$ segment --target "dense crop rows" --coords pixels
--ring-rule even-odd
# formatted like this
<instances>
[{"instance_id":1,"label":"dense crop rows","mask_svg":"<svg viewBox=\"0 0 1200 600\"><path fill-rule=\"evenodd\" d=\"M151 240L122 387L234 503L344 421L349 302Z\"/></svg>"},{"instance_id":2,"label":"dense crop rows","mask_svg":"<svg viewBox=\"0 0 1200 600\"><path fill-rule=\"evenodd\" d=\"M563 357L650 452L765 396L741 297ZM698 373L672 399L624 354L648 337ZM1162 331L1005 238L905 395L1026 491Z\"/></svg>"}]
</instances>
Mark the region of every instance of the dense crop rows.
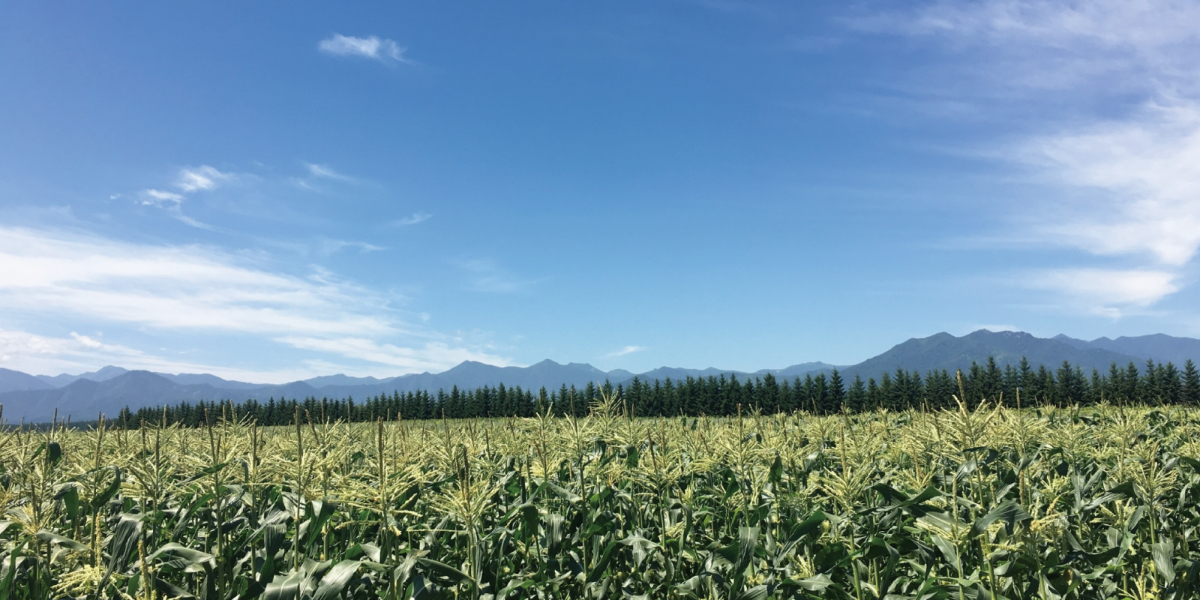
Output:
<instances>
[{"instance_id":1,"label":"dense crop rows","mask_svg":"<svg viewBox=\"0 0 1200 600\"><path fill-rule=\"evenodd\" d=\"M0 525L0 599L78 597L158 599L194 596L207 599L466 598L1183 598L1196 597L1196 528L1200 521L1200 412L1190 408L970 409L815 417L802 414L722 418L642 419L623 417L619 402L608 401L583 418L357 424L315 423L299 412L294 426L265 428L233 418L206 429L146 426L139 430L6 430L0 434L0 502L7 511Z\"/></svg>"}]
</instances>

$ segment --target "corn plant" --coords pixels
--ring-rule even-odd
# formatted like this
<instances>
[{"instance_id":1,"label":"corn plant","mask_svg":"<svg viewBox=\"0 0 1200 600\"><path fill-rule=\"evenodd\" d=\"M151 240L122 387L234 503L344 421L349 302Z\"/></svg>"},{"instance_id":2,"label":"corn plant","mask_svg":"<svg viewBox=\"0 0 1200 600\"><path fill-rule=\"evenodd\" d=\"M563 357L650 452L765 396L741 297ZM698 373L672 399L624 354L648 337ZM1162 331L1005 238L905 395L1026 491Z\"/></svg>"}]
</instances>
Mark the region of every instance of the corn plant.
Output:
<instances>
[{"instance_id":1,"label":"corn plant","mask_svg":"<svg viewBox=\"0 0 1200 600\"><path fill-rule=\"evenodd\" d=\"M586 417L340 423L297 411L290 427L263 427L232 414L213 415L198 430L148 421L133 429L113 429L103 419L89 429L5 427L0 433L0 600L68 598L250 600L685 598L708 599L1180 599L1197 597L1200 508L1200 412L1192 408L1113 407L1016 409L980 400L947 409L818 416L803 412L767 416L745 408L732 418L635 418L616 398L603 398Z\"/></svg>"}]
</instances>

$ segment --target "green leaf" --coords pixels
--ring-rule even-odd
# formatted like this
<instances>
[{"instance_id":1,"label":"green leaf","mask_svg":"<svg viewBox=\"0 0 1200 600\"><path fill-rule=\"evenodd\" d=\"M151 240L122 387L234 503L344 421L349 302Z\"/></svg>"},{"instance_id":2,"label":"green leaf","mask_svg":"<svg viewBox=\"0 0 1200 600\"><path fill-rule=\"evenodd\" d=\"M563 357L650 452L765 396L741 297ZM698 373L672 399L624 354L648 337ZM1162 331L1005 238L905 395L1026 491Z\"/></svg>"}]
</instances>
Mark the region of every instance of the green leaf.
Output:
<instances>
[{"instance_id":1,"label":"green leaf","mask_svg":"<svg viewBox=\"0 0 1200 600\"><path fill-rule=\"evenodd\" d=\"M822 523L827 520L826 514L821 511L816 511L811 515L790 530L789 534L790 540L796 540L805 536L819 529Z\"/></svg>"},{"instance_id":2,"label":"green leaf","mask_svg":"<svg viewBox=\"0 0 1200 600\"><path fill-rule=\"evenodd\" d=\"M674 588L680 596L687 598L700 598L708 595L704 589L704 575L698 575L692 577L685 581L674 586Z\"/></svg>"},{"instance_id":3,"label":"green leaf","mask_svg":"<svg viewBox=\"0 0 1200 600\"><path fill-rule=\"evenodd\" d=\"M587 583L592 583L597 581L601 578L611 561L613 553L619 543L618 541L611 541L605 548L599 560L593 567L586 580Z\"/></svg>"},{"instance_id":4,"label":"green leaf","mask_svg":"<svg viewBox=\"0 0 1200 600\"><path fill-rule=\"evenodd\" d=\"M366 556L370 560L374 562L379 562L381 551L379 547L368 543L356 543L346 550L346 556L347 560L355 560L362 556Z\"/></svg>"},{"instance_id":5,"label":"green leaf","mask_svg":"<svg viewBox=\"0 0 1200 600\"><path fill-rule=\"evenodd\" d=\"M279 523L272 523L263 526L264 559L259 574L259 584L268 585L274 579L276 568L276 557L282 547L286 534L286 527Z\"/></svg>"},{"instance_id":6,"label":"green leaf","mask_svg":"<svg viewBox=\"0 0 1200 600\"><path fill-rule=\"evenodd\" d=\"M737 594L734 598L734 600L764 600L768 597L769 591L768 587L765 585L760 585L745 590Z\"/></svg>"},{"instance_id":7,"label":"green leaf","mask_svg":"<svg viewBox=\"0 0 1200 600\"><path fill-rule=\"evenodd\" d=\"M626 468L637 468L639 464L639 459L640 457L638 449L636 445L628 445L625 463Z\"/></svg>"},{"instance_id":8,"label":"green leaf","mask_svg":"<svg viewBox=\"0 0 1200 600\"><path fill-rule=\"evenodd\" d=\"M897 504L897 507L908 507L921 504L929 500L944 495L931 485L917 495Z\"/></svg>"},{"instance_id":9,"label":"green leaf","mask_svg":"<svg viewBox=\"0 0 1200 600\"><path fill-rule=\"evenodd\" d=\"M1086 512L1090 511L1110 502L1120 500L1124 500L1135 496L1136 490L1133 482L1125 482L1112 488L1088 502L1082 509Z\"/></svg>"},{"instance_id":10,"label":"green leaf","mask_svg":"<svg viewBox=\"0 0 1200 600\"><path fill-rule=\"evenodd\" d=\"M1165 541L1153 544L1152 551L1153 561L1157 570L1164 579L1166 588L1171 586L1176 577L1173 561L1174 546L1172 540L1165 540Z\"/></svg>"},{"instance_id":11,"label":"green leaf","mask_svg":"<svg viewBox=\"0 0 1200 600\"><path fill-rule=\"evenodd\" d=\"M639 534L636 533L620 540L620 543L630 547L633 558L636 566L640 568L651 550L659 547L659 545L645 538Z\"/></svg>"},{"instance_id":12,"label":"green leaf","mask_svg":"<svg viewBox=\"0 0 1200 600\"><path fill-rule=\"evenodd\" d=\"M567 501L572 504L576 504L582 501L582 499L579 495L556 484L548 481L546 481L543 485L555 495Z\"/></svg>"},{"instance_id":13,"label":"green leaf","mask_svg":"<svg viewBox=\"0 0 1200 600\"><path fill-rule=\"evenodd\" d=\"M834 583L827 575L820 574L801 580L788 579L784 583L799 587L807 591L820 592Z\"/></svg>"},{"instance_id":14,"label":"green leaf","mask_svg":"<svg viewBox=\"0 0 1200 600\"><path fill-rule=\"evenodd\" d=\"M90 504L94 509L98 509L104 506L119 492L122 481L122 474L119 467L114 466L110 468L115 472L113 479L105 489L98 494L91 500Z\"/></svg>"},{"instance_id":15,"label":"green leaf","mask_svg":"<svg viewBox=\"0 0 1200 600\"><path fill-rule=\"evenodd\" d=\"M447 580L452 584L467 583L475 585L475 581L471 576L464 572L447 564L434 560L423 558L418 558L417 563L432 573L436 574Z\"/></svg>"},{"instance_id":16,"label":"green leaf","mask_svg":"<svg viewBox=\"0 0 1200 600\"><path fill-rule=\"evenodd\" d=\"M57 465L63 457L63 451L61 445L56 441L50 441L47 447L47 461L52 465Z\"/></svg>"},{"instance_id":17,"label":"green leaf","mask_svg":"<svg viewBox=\"0 0 1200 600\"><path fill-rule=\"evenodd\" d=\"M739 527L738 553L737 559L732 568L731 574L732 580L732 590L736 590L740 589L745 576L745 572L753 557L758 542L759 532L759 528L755 527Z\"/></svg>"},{"instance_id":18,"label":"green leaf","mask_svg":"<svg viewBox=\"0 0 1200 600\"><path fill-rule=\"evenodd\" d=\"M331 600L338 597L361 565L361 561L342 561L332 566L320 581L312 600Z\"/></svg>"},{"instance_id":19,"label":"green leaf","mask_svg":"<svg viewBox=\"0 0 1200 600\"><path fill-rule=\"evenodd\" d=\"M147 559L151 560L165 554L170 554L184 560L193 565L202 565L215 566L215 557L202 551L187 547L177 543L171 542L161 547L148 556Z\"/></svg>"},{"instance_id":20,"label":"green leaf","mask_svg":"<svg viewBox=\"0 0 1200 600\"><path fill-rule=\"evenodd\" d=\"M305 578L304 573L300 572L293 572L283 579L277 578L268 585L263 595L263 600L296 600L302 591L301 587Z\"/></svg>"},{"instance_id":21,"label":"green leaf","mask_svg":"<svg viewBox=\"0 0 1200 600\"><path fill-rule=\"evenodd\" d=\"M89 550L87 546L70 538L45 530L40 530L35 535L37 540L68 548L75 551L81 552Z\"/></svg>"},{"instance_id":22,"label":"green leaf","mask_svg":"<svg viewBox=\"0 0 1200 600\"><path fill-rule=\"evenodd\" d=\"M1003 520L1006 525L1006 531L1011 535L1015 524L1032 520L1032 516L1014 501L1008 501L1001 504L982 517L978 519L972 527L969 535L974 536L982 534L993 523L998 520Z\"/></svg>"},{"instance_id":23,"label":"green leaf","mask_svg":"<svg viewBox=\"0 0 1200 600\"><path fill-rule=\"evenodd\" d=\"M117 524L114 528L109 547L110 558L108 566L109 573L119 573L124 571L132 555L136 550L142 532L141 515L122 514Z\"/></svg>"},{"instance_id":24,"label":"green leaf","mask_svg":"<svg viewBox=\"0 0 1200 600\"><path fill-rule=\"evenodd\" d=\"M79 512L79 491L82 486L77 483L73 482L66 485L56 494L56 498L62 499L66 510L67 515L73 522L77 519Z\"/></svg>"},{"instance_id":25,"label":"green leaf","mask_svg":"<svg viewBox=\"0 0 1200 600\"><path fill-rule=\"evenodd\" d=\"M768 481L774 484L778 484L782 482L783 466L780 455L776 451L775 457L771 465L768 476Z\"/></svg>"},{"instance_id":26,"label":"green leaf","mask_svg":"<svg viewBox=\"0 0 1200 600\"><path fill-rule=\"evenodd\" d=\"M962 568L959 555L954 544L941 536L936 534L931 534L932 540L947 560L957 571L961 572Z\"/></svg>"}]
</instances>

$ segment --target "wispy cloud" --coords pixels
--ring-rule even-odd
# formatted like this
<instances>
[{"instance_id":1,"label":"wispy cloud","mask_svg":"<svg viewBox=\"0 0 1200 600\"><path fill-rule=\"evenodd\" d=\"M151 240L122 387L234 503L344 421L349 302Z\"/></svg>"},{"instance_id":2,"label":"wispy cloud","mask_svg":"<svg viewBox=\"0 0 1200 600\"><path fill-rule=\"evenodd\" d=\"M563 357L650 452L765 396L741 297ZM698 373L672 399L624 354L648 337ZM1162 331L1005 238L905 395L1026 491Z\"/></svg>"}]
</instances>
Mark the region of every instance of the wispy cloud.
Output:
<instances>
[{"instance_id":1,"label":"wispy cloud","mask_svg":"<svg viewBox=\"0 0 1200 600\"><path fill-rule=\"evenodd\" d=\"M182 208L187 194L215 189L221 185L237 178L235 174L223 172L207 164L197 167L187 167L180 170L173 185L183 193L165 191L153 188L143 190L138 196L140 204L164 209L174 218L191 226L214 231L215 228L184 214ZM116 199L119 195L113 195L112 199Z\"/></svg>"},{"instance_id":2,"label":"wispy cloud","mask_svg":"<svg viewBox=\"0 0 1200 600\"><path fill-rule=\"evenodd\" d=\"M507 358L487 353L452 347L442 342L430 342L418 347L404 347L363 338L345 338L331 339L294 336L283 336L278 341L300 349L332 353L347 357L395 367L406 372L441 371L467 360L483 362L499 366L507 366L514 364Z\"/></svg>"},{"instance_id":3,"label":"wispy cloud","mask_svg":"<svg viewBox=\"0 0 1200 600\"><path fill-rule=\"evenodd\" d=\"M175 186L187 193L216 189L221 183L234 179L234 174L222 172L213 167L206 165L198 167L181 169L176 181Z\"/></svg>"},{"instance_id":4,"label":"wispy cloud","mask_svg":"<svg viewBox=\"0 0 1200 600\"><path fill-rule=\"evenodd\" d=\"M347 248L356 249L360 252L372 252L384 250L383 247L378 246L364 242L343 240L325 237L318 237L316 244L316 252L321 255L328 256Z\"/></svg>"},{"instance_id":5,"label":"wispy cloud","mask_svg":"<svg viewBox=\"0 0 1200 600\"><path fill-rule=\"evenodd\" d=\"M332 168L326 165L315 164L306 162L306 166L312 176L320 178L331 179L351 183L357 182L356 178L339 173Z\"/></svg>"},{"instance_id":6,"label":"wispy cloud","mask_svg":"<svg viewBox=\"0 0 1200 600\"><path fill-rule=\"evenodd\" d=\"M167 329L237 331L257 333L303 333L342 334L372 331L395 332L395 325L382 309L387 301L351 284L272 273L210 248L195 246L149 246L53 231L0 227L0 307L27 312L64 312L87 317Z\"/></svg>"},{"instance_id":7,"label":"wispy cloud","mask_svg":"<svg viewBox=\"0 0 1200 600\"><path fill-rule=\"evenodd\" d=\"M267 270L263 265L207 247L150 245L124 242L77 232L0 226L0 313L31 319L81 319L88 322L131 325L147 330L181 331L214 335L255 335L297 348L323 351L390 367L442 370L469 358L499 364L507 360L409 322L390 306L393 298L355 284L319 268L304 277ZM82 334L57 340L11 334L1 352L12 357L19 346L27 355L39 348L73 361L77 352L103 350L111 357L134 356L131 352ZM416 339L420 342L408 348L395 342L399 339ZM153 357L141 357L144 365Z\"/></svg>"},{"instance_id":8,"label":"wispy cloud","mask_svg":"<svg viewBox=\"0 0 1200 600\"><path fill-rule=\"evenodd\" d=\"M1142 255L1172 267L1188 263L1200 248L1200 129L1200 102L1183 101L1167 106L1151 103L1124 121L1100 123L1082 130L1036 136L1020 143L1012 156L1039 170L1049 179L1086 191L1037 211L1037 229L1056 244L1073 246L1098 255Z\"/></svg>"},{"instance_id":9,"label":"wispy cloud","mask_svg":"<svg viewBox=\"0 0 1200 600\"><path fill-rule=\"evenodd\" d=\"M463 260L456 263L468 276L467 289L472 291L492 293L511 293L524 291L535 282L516 278L494 260L490 259Z\"/></svg>"},{"instance_id":10,"label":"wispy cloud","mask_svg":"<svg viewBox=\"0 0 1200 600\"><path fill-rule=\"evenodd\" d=\"M1179 275L1169 271L1147 270L1127 270L1084 268L1066 268L1036 271L1024 274L1018 280L1018 284L1037 289L1050 290L1064 295L1073 301L1075 306L1096 314L1118 319L1130 308L1144 308L1179 290Z\"/></svg>"},{"instance_id":11,"label":"wispy cloud","mask_svg":"<svg viewBox=\"0 0 1200 600\"><path fill-rule=\"evenodd\" d=\"M392 224L399 226L408 226L417 224L425 221L431 218L432 214L421 212L416 212L409 216L393 221Z\"/></svg>"},{"instance_id":12,"label":"wispy cloud","mask_svg":"<svg viewBox=\"0 0 1200 600\"><path fill-rule=\"evenodd\" d=\"M147 189L142 192L140 202L144 205L163 206L164 201L177 205L183 202L184 196L176 193L154 189Z\"/></svg>"},{"instance_id":13,"label":"wispy cloud","mask_svg":"<svg viewBox=\"0 0 1200 600\"><path fill-rule=\"evenodd\" d=\"M381 61L393 61L401 63L411 63L413 62L404 56L406 48L399 46L395 41L372 36L364 38L334 34L333 36L321 41L318 45L319 51L336 56L355 56L368 58Z\"/></svg>"},{"instance_id":14,"label":"wispy cloud","mask_svg":"<svg viewBox=\"0 0 1200 600\"><path fill-rule=\"evenodd\" d=\"M926 2L901 11L861 15L845 21L854 30L884 35L901 35L941 44L947 64L960 63L941 85L929 85L931 100L984 104L1003 97L1001 108L1018 105L1044 107L1045 120L1021 123L1018 136L996 144L984 155L1025 168L1039 181L1058 189L1027 205L1013 205L1014 238L1049 246L1063 246L1122 263L1111 268L1064 266L1032 274L1029 286L1056 293L1074 308L1085 302L1095 312L1113 317L1151 305L1184 287L1182 272L1200 249L1200 121L1200 4L1169 0L1068 2L1020 0L987 0L980 2ZM1104 112L1089 112L1083 107L1105 105Z\"/></svg>"},{"instance_id":15,"label":"wispy cloud","mask_svg":"<svg viewBox=\"0 0 1200 600\"><path fill-rule=\"evenodd\" d=\"M630 345L618 350L604 355L605 358L613 358L627 355L646 350L646 347L635 345Z\"/></svg>"},{"instance_id":16,"label":"wispy cloud","mask_svg":"<svg viewBox=\"0 0 1200 600\"><path fill-rule=\"evenodd\" d=\"M355 361L351 364L311 359L283 369L259 370L174 359L145 352L122 345L108 343L71 331L71 337L46 336L22 331L0 329L0 366L34 374L83 373L107 365L117 365L130 369L138 369L164 373L209 373L226 379L258 383L285 383L315 376L342 373L354 375L396 375L396 369L390 365L381 370L380 365Z\"/></svg>"}]
</instances>

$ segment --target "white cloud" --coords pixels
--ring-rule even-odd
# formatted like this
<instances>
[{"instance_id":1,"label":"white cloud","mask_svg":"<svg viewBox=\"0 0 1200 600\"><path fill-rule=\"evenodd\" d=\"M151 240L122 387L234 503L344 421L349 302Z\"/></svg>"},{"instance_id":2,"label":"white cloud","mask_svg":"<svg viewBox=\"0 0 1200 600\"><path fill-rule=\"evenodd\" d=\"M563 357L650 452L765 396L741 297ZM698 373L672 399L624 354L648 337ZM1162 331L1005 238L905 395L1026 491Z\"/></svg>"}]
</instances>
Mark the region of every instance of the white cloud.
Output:
<instances>
[{"instance_id":1,"label":"white cloud","mask_svg":"<svg viewBox=\"0 0 1200 600\"><path fill-rule=\"evenodd\" d=\"M322 178L332 179L352 183L357 181L355 178L344 175L325 165L306 163L306 166L312 176Z\"/></svg>"},{"instance_id":2,"label":"white cloud","mask_svg":"<svg viewBox=\"0 0 1200 600\"><path fill-rule=\"evenodd\" d=\"M509 366L513 364L509 359L491 354L453 347L441 342L429 342L418 348L397 346L393 344L380 343L370 339L349 337L335 339L294 336L282 336L276 340L300 349L332 353L347 357L398 368L407 373L443 371L466 360L477 361L499 366Z\"/></svg>"},{"instance_id":3,"label":"white cloud","mask_svg":"<svg viewBox=\"0 0 1200 600\"><path fill-rule=\"evenodd\" d=\"M253 333L299 333L344 334L359 332L396 332L395 324L382 308L386 301L348 283L267 272L211 249L197 246L150 246L50 231L0 227L0 308L28 312L64 312L92 318L159 328L219 330Z\"/></svg>"},{"instance_id":4,"label":"white cloud","mask_svg":"<svg viewBox=\"0 0 1200 600\"><path fill-rule=\"evenodd\" d=\"M362 252L371 252L384 250L383 247L378 246L364 242L351 241L322 237L318 237L316 245L316 250L318 254L325 256L331 255L341 250L348 248L355 248Z\"/></svg>"},{"instance_id":5,"label":"white cloud","mask_svg":"<svg viewBox=\"0 0 1200 600\"><path fill-rule=\"evenodd\" d=\"M98 350L104 348L104 344L90 337L76 333L73 330L70 335L77 342L83 347L92 350Z\"/></svg>"},{"instance_id":6,"label":"white cloud","mask_svg":"<svg viewBox=\"0 0 1200 600\"><path fill-rule=\"evenodd\" d=\"M170 202L177 205L184 200L184 196L176 193L152 189L148 189L141 192L142 199L140 203L144 205L163 206L163 202Z\"/></svg>"},{"instance_id":7,"label":"white cloud","mask_svg":"<svg viewBox=\"0 0 1200 600\"><path fill-rule=\"evenodd\" d=\"M177 179L174 185L185 192L190 193L215 189L220 184L234 178L233 174L222 172L210 166L205 165L198 167L181 169Z\"/></svg>"},{"instance_id":8,"label":"white cloud","mask_svg":"<svg viewBox=\"0 0 1200 600\"><path fill-rule=\"evenodd\" d=\"M338 364L315 360L304 361L295 367L275 370L258 370L175 360L147 353L121 345L107 344L72 332L70 339L33 334L28 332L0 329L0 362L7 368L33 374L84 373L108 365L117 365L133 370L146 370L163 373L208 373L230 380L258 383L284 383L321 375L344 373L355 375L395 375L394 369L381 370L378 365Z\"/></svg>"},{"instance_id":9,"label":"white cloud","mask_svg":"<svg viewBox=\"0 0 1200 600\"><path fill-rule=\"evenodd\" d=\"M1151 270L1117 270L1090 268L1047 269L1026 274L1018 280L1021 284L1035 289L1050 290L1064 295L1074 300L1078 305L1098 314L1115 318L1121 316L1124 310L1131 307L1140 308L1149 306L1179 289L1179 276L1172 272Z\"/></svg>"},{"instance_id":10,"label":"white cloud","mask_svg":"<svg viewBox=\"0 0 1200 600\"><path fill-rule=\"evenodd\" d=\"M183 194L155 189L145 189L140 194L140 204L148 206L153 206L166 210L171 217L191 226L208 230L215 230L214 227L183 214L182 206L187 194L216 189L219 185L237 178L234 174L220 171L208 165L197 167L189 167L180 170L173 185L184 193ZM110 197L115 200L120 194Z\"/></svg>"},{"instance_id":11,"label":"white cloud","mask_svg":"<svg viewBox=\"0 0 1200 600\"><path fill-rule=\"evenodd\" d=\"M629 345L619 350L603 355L607 358L611 358L623 356L637 352L645 351L646 347L634 345Z\"/></svg>"},{"instance_id":12,"label":"white cloud","mask_svg":"<svg viewBox=\"0 0 1200 600\"><path fill-rule=\"evenodd\" d=\"M1199 35L1193 25L1200 20L1200 5L1174 0L1146 0L1131 2L1118 0L1064 1L1026 0L991 0L980 2L961 2L943 1L924 3L905 13L882 13L847 21L855 28L878 32L894 31L907 34L960 36L974 44L1010 44L1015 41L1053 46L1068 46L1080 40L1087 40L1099 45L1124 48L1140 53L1149 53L1158 49L1193 40Z\"/></svg>"},{"instance_id":13,"label":"white cloud","mask_svg":"<svg viewBox=\"0 0 1200 600\"><path fill-rule=\"evenodd\" d=\"M476 259L472 260L459 261L457 265L468 274L467 289L472 291L494 293L512 293L526 290L535 282L516 279L495 261L490 259Z\"/></svg>"},{"instance_id":14,"label":"white cloud","mask_svg":"<svg viewBox=\"0 0 1200 600\"><path fill-rule=\"evenodd\" d=\"M447 369L466 359L508 365L508 359L475 349L458 339L408 324L388 305L391 299L316 268L307 278L271 271L246 260L203 246L165 246L128 243L80 233L0 226L0 314L58 322L68 320L135 326L146 332L161 330L218 335L257 336L296 348L331 353L389 368L389 373ZM52 338L10 331L0 337L0 355L20 358L30 365L58 366L60 373L75 364L85 370L109 364L171 372L205 372L253 381L279 381L281 377L312 376L304 370L261 372L181 362L160 358L72 331L70 338ZM408 348L395 342L404 339L420 341Z\"/></svg>"},{"instance_id":15,"label":"white cloud","mask_svg":"<svg viewBox=\"0 0 1200 600\"><path fill-rule=\"evenodd\" d=\"M393 225L404 226L414 225L425 221L432 217L431 213L417 212L409 216L399 219L392 222Z\"/></svg>"},{"instance_id":16,"label":"white cloud","mask_svg":"<svg viewBox=\"0 0 1200 600\"><path fill-rule=\"evenodd\" d=\"M1013 157L1041 169L1045 177L1088 191L1044 209L1034 216L1046 239L1102 255L1144 254L1166 265L1179 266L1191 260L1200 248L1200 139L1200 103L1190 102L1171 106L1149 105L1128 121L1103 123L1084 130L1035 137L1020 143Z\"/></svg>"},{"instance_id":17,"label":"white cloud","mask_svg":"<svg viewBox=\"0 0 1200 600\"><path fill-rule=\"evenodd\" d=\"M935 101L953 100L996 107L994 114L1019 105L1026 115L1045 115L1011 124L1017 139L995 144L986 155L1030 169L1036 179L1057 189L1026 204L1013 204L1013 239L1077 249L1093 255L1123 260L1121 269L1063 268L1039 272L1031 287L1053 291L1077 307L1087 297L1102 315L1118 316L1122 307L1146 307L1182 288L1181 275L1200 250L1200 120L1200 3L1171 0L1104 0L1082 1L987 0L979 2L935 1L907 9L846 20L851 28L878 34L897 34L941 44L944 62L917 75L943 78L924 81L926 93L914 92L914 96Z\"/></svg>"},{"instance_id":18,"label":"white cloud","mask_svg":"<svg viewBox=\"0 0 1200 600\"><path fill-rule=\"evenodd\" d=\"M363 38L334 34L333 36L320 42L318 46L320 51L337 56L359 56L382 61L390 60L405 63L412 62L403 55L406 49L398 45L395 41L374 36Z\"/></svg>"}]
</instances>

